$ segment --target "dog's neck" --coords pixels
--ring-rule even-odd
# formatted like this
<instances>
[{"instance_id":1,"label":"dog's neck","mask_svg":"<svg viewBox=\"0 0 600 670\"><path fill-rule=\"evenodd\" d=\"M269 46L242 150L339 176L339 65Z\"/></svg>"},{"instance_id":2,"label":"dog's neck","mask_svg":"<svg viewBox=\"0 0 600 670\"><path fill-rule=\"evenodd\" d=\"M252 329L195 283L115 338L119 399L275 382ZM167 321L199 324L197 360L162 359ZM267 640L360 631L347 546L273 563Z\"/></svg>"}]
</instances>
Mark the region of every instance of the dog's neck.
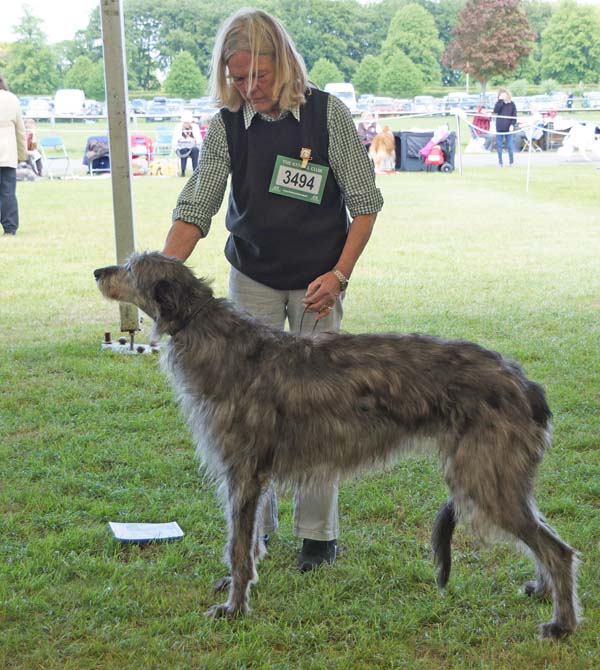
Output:
<instances>
[{"instance_id":1,"label":"dog's neck","mask_svg":"<svg viewBox=\"0 0 600 670\"><path fill-rule=\"evenodd\" d=\"M212 296L204 301L197 307L192 311L188 317L180 321L178 325L171 328L167 330L168 334L173 337L180 333L188 327L192 322L204 309L210 302L214 300L214 296Z\"/></svg>"}]
</instances>

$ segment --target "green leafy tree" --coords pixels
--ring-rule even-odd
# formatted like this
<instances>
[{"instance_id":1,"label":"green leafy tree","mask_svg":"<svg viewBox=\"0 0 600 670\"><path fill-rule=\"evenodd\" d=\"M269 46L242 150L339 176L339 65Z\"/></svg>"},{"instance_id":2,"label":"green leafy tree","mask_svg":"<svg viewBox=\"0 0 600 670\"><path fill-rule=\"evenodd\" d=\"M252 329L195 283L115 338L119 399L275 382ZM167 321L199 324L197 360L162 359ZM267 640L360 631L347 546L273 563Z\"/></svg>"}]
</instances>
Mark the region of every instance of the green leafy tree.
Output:
<instances>
[{"instance_id":1,"label":"green leafy tree","mask_svg":"<svg viewBox=\"0 0 600 670\"><path fill-rule=\"evenodd\" d=\"M85 91L87 96L93 99L100 100L105 100L106 96L105 87L105 80L104 65L102 61L96 61L93 65Z\"/></svg>"},{"instance_id":2,"label":"green leafy tree","mask_svg":"<svg viewBox=\"0 0 600 670\"><path fill-rule=\"evenodd\" d=\"M531 52L535 35L521 6L521 0L467 0L464 8L459 15L458 22L453 32L454 37L441 59L446 65L474 76L485 92L487 82L496 76L507 76L515 71L520 61Z\"/></svg>"},{"instance_id":3,"label":"green leafy tree","mask_svg":"<svg viewBox=\"0 0 600 670\"><path fill-rule=\"evenodd\" d=\"M600 79L600 14L596 7L578 5L571 0L567 0L560 5L550 20L542 35L542 46L541 75L545 78L553 78L564 84L580 82L597 83Z\"/></svg>"},{"instance_id":4,"label":"green leafy tree","mask_svg":"<svg viewBox=\"0 0 600 670\"><path fill-rule=\"evenodd\" d=\"M379 92L385 95L396 97L413 97L423 92L424 88L424 82L422 72L418 66L402 51L398 50L396 52L388 53L386 61L382 68L379 80Z\"/></svg>"},{"instance_id":5,"label":"green leafy tree","mask_svg":"<svg viewBox=\"0 0 600 670\"><path fill-rule=\"evenodd\" d=\"M185 51L183 51L176 56L172 63L169 74L164 83L163 88L166 94L171 96L182 97L188 99L202 96L205 92L207 85L207 80L197 67L191 54Z\"/></svg>"},{"instance_id":6,"label":"green leafy tree","mask_svg":"<svg viewBox=\"0 0 600 670\"><path fill-rule=\"evenodd\" d=\"M325 58L321 58L314 64L309 73L309 77L311 81L321 88L323 88L327 83L334 82L345 82L344 75L336 65Z\"/></svg>"},{"instance_id":7,"label":"green leafy tree","mask_svg":"<svg viewBox=\"0 0 600 670\"><path fill-rule=\"evenodd\" d=\"M15 33L20 36L18 40L9 45L6 72L6 76L13 92L22 95L30 94L34 95L49 94L54 92L59 81L59 75L56 58L46 43L46 37L41 28L42 21L31 13L30 9L25 7L23 16L19 24L15 27Z\"/></svg>"},{"instance_id":8,"label":"green leafy tree","mask_svg":"<svg viewBox=\"0 0 600 670\"><path fill-rule=\"evenodd\" d=\"M64 79L64 84L65 88L83 89L87 96L90 97L88 90L88 85L93 72L94 66L93 62L86 56L78 56L72 65L66 73Z\"/></svg>"},{"instance_id":9,"label":"green leafy tree","mask_svg":"<svg viewBox=\"0 0 600 670\"><path fill-rule=\"evenodd\" d=\"M299 52L303 55L309 71L321 57L329 60L339 68L343 75L339 81L350 81L364 53L365 43L358 36L362 9L358 3L353 0L301 0L276 0L274 12L280 19L293 38ZM263 2L262 6L266 8L267 2Z\"/></svg>"},{"instance_id":10,"label":"green leafy tree","mask_svg":"<svg viewBox=\"0 0 600 670\"><path fill-rule=\"evenodd\" d=\"M382 68L381 60L372 55L368 55L363 58L352 79L355 89L359 95L367 93L375 95L378 91L378 84Z\"/></svg>"},{"instance_id":11,"label":"green leafy tree","mask_svg":"<svg viewBox=\"0 0 600 670\"><path fill-rule=\"evenodd\" d=\"M382 46L382 55L387 62L389 54L400 51L406 55L418 68L425 83L441 83L441 72L439 61L443 48L443 44L439 39L437 29L432 15L416 3L411 3L397 12L391 22L387 37Z\"/></svg>"}]
</instances>

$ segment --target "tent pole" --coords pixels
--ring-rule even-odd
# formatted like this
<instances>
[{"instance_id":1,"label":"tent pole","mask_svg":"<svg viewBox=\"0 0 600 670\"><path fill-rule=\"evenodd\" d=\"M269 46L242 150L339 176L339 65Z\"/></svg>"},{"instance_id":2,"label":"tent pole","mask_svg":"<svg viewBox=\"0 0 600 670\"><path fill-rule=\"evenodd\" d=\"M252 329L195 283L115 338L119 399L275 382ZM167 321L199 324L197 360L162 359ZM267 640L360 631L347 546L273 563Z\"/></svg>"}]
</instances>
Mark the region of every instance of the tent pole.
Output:
<instances>
[{"instance_id":1,"label":"tent pole","mask_svg":"<svg viewBox=\"0 0 600 670\"><path fill-rule=\"evenodd\" d=\"M100 6L109 134L110 162L113 202L113 213L115 233L117 263L121 264L135 249L135 238L132 191L132 176L127 107L127 72L125 54L124 28L122 0L101 0ZM132 305L121 303L120 308L121 331L130 332L132 348L134 332L140 329L138 308Z\"/></svg>"}]
</instances>

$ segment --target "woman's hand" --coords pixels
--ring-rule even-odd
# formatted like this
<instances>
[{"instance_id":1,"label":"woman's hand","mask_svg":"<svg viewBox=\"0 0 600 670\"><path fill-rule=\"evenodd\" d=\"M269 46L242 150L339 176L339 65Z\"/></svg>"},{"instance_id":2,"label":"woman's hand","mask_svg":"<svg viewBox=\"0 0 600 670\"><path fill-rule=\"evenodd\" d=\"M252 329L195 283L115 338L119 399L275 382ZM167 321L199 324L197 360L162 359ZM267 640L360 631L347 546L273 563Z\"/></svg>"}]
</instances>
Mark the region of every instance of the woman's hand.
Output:
<instances>
[{"instance_id":1,"label":"woman's hand","mask_svg":"<svg viewBox=\"0 0 600 670\"><path fill-rule=\"evenodd\" d=\"M303 302L306 310L316 314L316 319L318 320L328 315L335 304L340 293L340 282L333 272L330 271L318 277L312 282L308 286Z\"/></svg>"}]
</instances>

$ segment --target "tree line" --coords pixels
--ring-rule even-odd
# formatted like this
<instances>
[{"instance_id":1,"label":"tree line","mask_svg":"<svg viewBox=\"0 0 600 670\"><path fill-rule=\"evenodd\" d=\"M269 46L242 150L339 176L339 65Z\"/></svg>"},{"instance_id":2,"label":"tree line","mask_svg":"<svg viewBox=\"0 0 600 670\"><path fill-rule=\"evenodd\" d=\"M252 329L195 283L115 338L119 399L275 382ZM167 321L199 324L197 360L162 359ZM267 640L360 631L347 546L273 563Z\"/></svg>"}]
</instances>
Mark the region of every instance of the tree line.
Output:
<instances>
[{"instance_id":1,"label":"tree line","mask_svg":"<svg viewBox=\"0 0 600 670\"><path fill-rule=\"evenodd\" d=\"M459 86L468 74L484 87L516 79L538 84L547 78L564 85L597 84L600 80L600 9L568 0L555 4L539 0L383 0L364 5L355 0L255 0L252 4L276 15L288 29L307 64L312 81L321 86L330 81L352 81L358 92L408 98L441 86ZM205 94L211 53L217 28L230 13L248 3L241 0L123 0L129 89L189 98ZM0 69L5 73L13 91L21 95L51 94L58 88L82 88L90 98L105 99L99 7L92 11L87 27L77 33L73 39L48 46L41 21L27 7L15 30L17 40L0 46Z\"/></svg>"}]
</instances>

